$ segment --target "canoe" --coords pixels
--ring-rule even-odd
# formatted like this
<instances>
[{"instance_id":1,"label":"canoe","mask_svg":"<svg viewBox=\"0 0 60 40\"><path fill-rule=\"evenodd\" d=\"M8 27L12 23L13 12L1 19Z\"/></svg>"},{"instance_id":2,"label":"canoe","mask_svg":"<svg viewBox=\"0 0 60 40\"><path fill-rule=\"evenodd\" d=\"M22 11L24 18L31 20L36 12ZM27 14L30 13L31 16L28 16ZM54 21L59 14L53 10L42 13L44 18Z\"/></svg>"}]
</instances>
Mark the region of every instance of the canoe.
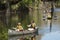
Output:
<instances>
[{"instance_id":1,"label":"canoe","mask_svg":"<svg viewBox=\"0 0 60 40\"><path fill-rule=\"evenodd\" d=\"M30 30L32 31L29 30L17 31L9 29L8 32L8 36L12 36L21 35L32 34L33 34L36 33L34 34L38 33L38 29Z\"/></svg>"}]
</instances>

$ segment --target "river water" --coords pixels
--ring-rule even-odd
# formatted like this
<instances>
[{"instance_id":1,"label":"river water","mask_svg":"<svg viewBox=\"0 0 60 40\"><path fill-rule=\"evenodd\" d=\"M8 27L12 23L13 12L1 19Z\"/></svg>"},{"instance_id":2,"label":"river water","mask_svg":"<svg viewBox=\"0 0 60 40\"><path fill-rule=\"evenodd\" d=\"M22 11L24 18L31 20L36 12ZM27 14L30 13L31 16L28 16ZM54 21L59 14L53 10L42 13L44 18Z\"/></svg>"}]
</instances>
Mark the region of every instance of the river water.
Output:
<instances>
[{"instance_id":1,"label":"river water","mask_svg":"<svg viewBox=\"0 0 60 40\"><path fill-rule=\"evenodd\" d=\"M56 18L56 20L54 20L54 17L53 17L52 22L52 27L51 32L50 31L50 21L48 19L47 24L45 22L41 28L39 26L38 35L31 34L29 35L25 35L19 36L9 37L8 40L41 40L41 39L45 34L49 33L53 32L60 31L60 9L58 7L56 10L55 8L54 15L52 16L58 16Z\"/></svg>"}]
</instances>

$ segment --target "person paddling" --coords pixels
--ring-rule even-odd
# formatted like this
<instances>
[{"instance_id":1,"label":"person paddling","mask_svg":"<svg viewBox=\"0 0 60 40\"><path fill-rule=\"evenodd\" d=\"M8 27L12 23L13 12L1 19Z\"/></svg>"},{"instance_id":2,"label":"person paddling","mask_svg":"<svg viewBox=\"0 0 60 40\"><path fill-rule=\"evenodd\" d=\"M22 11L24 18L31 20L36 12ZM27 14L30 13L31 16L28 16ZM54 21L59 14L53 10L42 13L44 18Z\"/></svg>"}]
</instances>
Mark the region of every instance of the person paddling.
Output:
<instances>
[{"instance_id":1,"label":"person paddling","mask_svg":"<svg viewBox=\"0 0 60 40\"><path fill-rule=\"evenodd\" d=\"M31 27L35 29L36 25L37 24L33 21L31 21Z\"/></svg>"},{"instance_id":2,"label":"person paddling","mask_svg":"<svg viewBox=\"0 0 60 40\"><path fill-rule=\"evenodd\" d=\"M33 21L31 21L29 25L26 26L28 26L28 30L34 30L36 26L35 22Z\"/></svg>"}]
</instances>

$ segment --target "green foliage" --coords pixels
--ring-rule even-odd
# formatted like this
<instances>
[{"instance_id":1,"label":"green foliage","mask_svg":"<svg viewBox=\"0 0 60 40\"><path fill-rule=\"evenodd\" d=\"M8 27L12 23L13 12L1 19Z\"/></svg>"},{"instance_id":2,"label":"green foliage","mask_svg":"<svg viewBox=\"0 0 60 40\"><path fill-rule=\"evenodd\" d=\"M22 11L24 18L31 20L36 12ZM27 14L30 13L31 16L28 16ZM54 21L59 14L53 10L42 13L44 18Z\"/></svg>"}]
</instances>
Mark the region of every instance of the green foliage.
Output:
<instances>
[{"instance_id":1,"label":"green foliage","mask_svg":"<svg viewBox=\"0 0 60 40\"><path fill-rule=\"evenodd\" d=\"M59 8L60 8L60 0L58 0L54 3L56 3L56 7Z\"/></svg>"},{"instance_id":2,"label":"green foliage","mask_svg":"<svg viewBox=\"0 0 60 40\"><path fill-rule=\"evenodd\" d=\"M2 5L3 4L7 2L6 0L1 0Z\"/></svg>"},{"instance_id":3,"label":"green foliage","mask_svg":"<svg viewBox=\"0 0 60 40\"><path fill-rule=\"evenodd\" d=\"M23 2L27 4L32 3L32 0L23 0Z\"/></svg>"},{"instance_id":4,"label":"green foliage","mask_svg":"<svg viewBox=\"0 0 60 40\"><path fill-rule=\"evenodd\" d=\"M8 35L7 30L3 28L2 32L0 34L0 40L7 40L8 39Z\"/></svg>"},{"instance_id":5,"label":"green foliage","mask_svg":"<svg viewBox=\"0 0 60 40\"><path fill-rule=\"evenodd\" d=\"M23 0L24 3L27 3L29 1L27 0Z\"/></svg>"},{"instance_id":6,"label":"green foliage","mask_svg":"<svg viewBox=\"0 0 60 40\"><path fill-rule=\"evenodd\" d=\"M11 8L14 10L17 10L19 8L20 4L20 1L19 3L12 5L11 4Z\"/></svg>"},{"instance_id":7,"label":"green foliage","mask_svg":"<svg viewBox=\"0 0 60 40\"><path fill-rule=\"evenodd\" d=\"M18 9L21 5L28 5L33 3L34 2L36 1L34 0L23 0L17 3L18 4L11 5L11 8L14 10Z\"/></svg>"},{"instance_id":8,"label":"green foliage","mask_svg":"<svg viewBox=\"0 0 60 40\"><path fill-rule=\"evenodd\" d=\"M8 40L8 34L6 26L1 22L0 23L0 40Z\"/></svg>"}]
</instances>

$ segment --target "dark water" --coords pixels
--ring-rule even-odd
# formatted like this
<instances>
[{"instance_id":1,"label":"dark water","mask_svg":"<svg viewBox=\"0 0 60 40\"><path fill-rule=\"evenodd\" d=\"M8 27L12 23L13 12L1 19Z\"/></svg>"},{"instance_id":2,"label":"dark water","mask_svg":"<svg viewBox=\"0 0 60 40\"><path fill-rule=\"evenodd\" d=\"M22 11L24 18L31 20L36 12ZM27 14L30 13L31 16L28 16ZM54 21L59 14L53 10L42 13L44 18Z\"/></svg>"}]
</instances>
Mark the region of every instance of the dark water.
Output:
<instances>
[{"instance_id":1,"label":"dark water","mask_svg":"<svg viewBox=\"0 0 60 40\"><path fill-rule=\"evenodd\" d=\"M25 35L15 36L9 37L9 39L7 40L36 40L36 35L32 34L28 34L30 35Z\"/></svg>"}]
</instances>

